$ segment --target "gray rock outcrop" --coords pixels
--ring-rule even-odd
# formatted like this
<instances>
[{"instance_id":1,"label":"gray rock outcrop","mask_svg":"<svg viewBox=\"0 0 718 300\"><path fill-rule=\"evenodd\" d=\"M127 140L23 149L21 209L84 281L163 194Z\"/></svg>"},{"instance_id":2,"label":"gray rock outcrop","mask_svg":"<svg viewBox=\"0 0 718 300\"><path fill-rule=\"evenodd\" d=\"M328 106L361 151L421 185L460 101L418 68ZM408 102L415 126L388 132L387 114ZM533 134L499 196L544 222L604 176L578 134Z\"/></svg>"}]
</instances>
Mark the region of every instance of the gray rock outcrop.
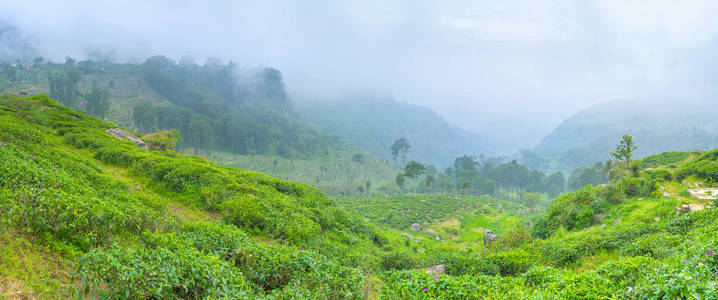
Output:
<instances>
[{"instance_id":1,"label":"gray rock outcrop","mask_svg":"<svg viewBox=\"0 0 718 300\"><path fill-rule=\"evenodd\" d=\"M410 231L417 232L421 230L421 226L417 223L413 223L415 224L412 224L410 229L412 230Z\"/></svg>"},{"instance_id":2,"label":"gray rock outcrop","mask_svg":"<svg viewBox=\"0 0 718 300\"><path fill-rule=\"evenodd\" d=\"M111 128L104 131L107 133L118 139L124 140L128 140L134 143L140 148L147 149L149 148L147 144L139 138L137 137L133 134L125 130L118 128Z\"/></svg>"}]
</instances>

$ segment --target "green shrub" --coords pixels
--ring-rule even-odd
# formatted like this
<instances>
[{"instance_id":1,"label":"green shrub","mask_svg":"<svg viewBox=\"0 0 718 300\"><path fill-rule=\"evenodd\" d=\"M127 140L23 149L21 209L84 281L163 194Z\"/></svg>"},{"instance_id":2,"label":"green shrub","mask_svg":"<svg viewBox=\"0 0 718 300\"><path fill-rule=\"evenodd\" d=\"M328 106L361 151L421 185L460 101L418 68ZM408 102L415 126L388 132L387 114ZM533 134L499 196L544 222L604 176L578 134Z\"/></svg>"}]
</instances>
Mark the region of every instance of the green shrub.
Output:
<instances>
[{"instance_id":1,"label":"green shrub","mask_svg":"<svg viewBox=\"0 0 718 300\"><path fill-rule=\"evenodd\" d=\"M499 274L501 270L500 267L491 260L468 253L459 253L457 254L447 254L442 257L441 261L446 267L445 272L449 275L477 275L481 274L494 276Z\"/></svg>"},{"instance_id":2,"label":"green shrub","mask_svg":"<svg viewBox=\"0 0 718 300\"><path fill-rule=\"evenodd\" d=\"M381 259L381 265L382 269L387 270L403 270L414 269L419 267L414 255L411 253L404 251L399 250L397 251L391 251L384 254Z\"/></svg>"},{"instance_id":3,"label":"green shrub","mask_svg":"<svg viewBox=\"0 0 718 300\"><path fill-rule=\"evenodd\" d=\"M180 298L189 299L226 298L245 299L252 298L252 291L240 272L229 264L209 256L205 256L189 247L170 250L164 248L152 249L136 249L117 246L113 246L106 250L94 250L86 254L79 260L76 272L76 278L80 283L84 295L96 294L104 298Z\"/></svg>"},{"instance_id":4,"label":"green shrub","mask_svg":"<svg viewBox=\"0 0 718 300\"><path fill-rule=\"evenodd\" d=\"M668 257L674 253L673 248L682 242L683 238L679 235L675 235L663 232L656 233L638 237L634 241L623 246L620 251L622 255L633 256L649 256L657 258L664 258Z\"/></svg>"}]
</instances>

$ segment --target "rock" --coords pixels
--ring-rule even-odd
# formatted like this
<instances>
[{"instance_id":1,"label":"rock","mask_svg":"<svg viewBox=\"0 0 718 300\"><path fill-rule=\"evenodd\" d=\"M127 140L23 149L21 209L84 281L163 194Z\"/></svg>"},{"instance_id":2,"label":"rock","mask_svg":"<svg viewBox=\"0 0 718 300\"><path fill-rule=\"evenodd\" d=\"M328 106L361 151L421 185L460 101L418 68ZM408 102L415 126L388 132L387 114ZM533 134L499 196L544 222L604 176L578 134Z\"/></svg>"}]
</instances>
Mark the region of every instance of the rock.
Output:
<instances>
[{"instance_id":1,"label":"rock","mask_svg":"<svg viewBox=\"0 0 718 300\"><path fill-rule=\"evenodd\" d=\"M661 219L661 217L660 216L656 216L654 219L655 222L659 222Z\"/></svg>"},{"instance_id":2,"label":"rock","mask_svg":"<svg viewBox=\"0 0 718 300\"><path fill-rule=\"evenodd\" d=\"M692 212L698 211L702 210L706 208L706 205L700 204L688 204L689 208L689 211Z\"/></svg>"},{"instance_id":3,"label":"rock","mask_svg":"<svg viewBox=\"0 0 718 300\"><path fill-rule=\"evenodd\" d=\"M641 201L645 199L645 198L642 197L637 200Z\"/></svg>"},{"instance_id":4,"label":"rock","mask_svg":"<svg viewBox=\"0 0 718 300\"><path fill-rule=\"evenodd\" d=\"M597 220L602 221L605 219L605 214L595 214L594 216Z\"/></svg>"},{"instance_id":5,"label":"rock","mask_svg":"<svg viewBox=\"0 0 718 300\"><path fill-rule=\"evenodd\" d=\"M665 192L663 194L664 197L670 198L671 196L669 193Z\"/></svg>"},{"instance_id":6,"label":"rock","mask_svg":"<svg viewBox=\"0 0 718 300\"><path fill-rule=\"evenodd\" d=\"M422 249L417 249L417 252L420 253L424 253L424 250Z\"/></svg>"},{"instance_id":7,"label":"rock","mask_svg":"<svg viewBox=\"0 0 718 300\"><path fill-rule=\"evenodd\" d=\"M125 130L118 128L111 128L104 131L107 133L118 139L125 140L129 140L134 143L139 147L144 149L148 149L149 148L146 143L139 138L137 137L133 134Z\"/></svg>"},{"instance_id":8,"label":"rock","mask_svg":"<svg viewBox=\"0 0 718 300\"><path fill-rule=\"evenodd\" d=\"M718 188L700 188L696 189L692 189L688 190L688 192L693 198L701 200L714 200L717 198L718 194Z\"/></svg>"},{"instance_id":9,"label":"rock","mask_svg":"<svg viewBox=\"0 0 718 300\"><path fill-rule=\"evenodd\" d=\"M425 221L425 222L422 223L423 228L424 227L428 227L429 225L429 223Z\"/></svg>"},{"instance_id":10,"label":"rock","mask_svg":"<svg viewBox=\"0 0 718 300\"><path fill-rule=\"evenodd\" d=\"M429 274L444 274L445 270L445 265L443 264L439 264L441 265L435 265L431 267L425 269L425 272Z\"/></svg>"},{"instance_id":11,"label":"rock","mask_svg":"<svg viewBox=\"0 0 718 300\"><path fill-rule=\"evenodd\" d=\"M442 239L438 236L436 236L435 238L436 240L440 240Z\"/></svg>"},{"instance_id":12,"label":"rock","mask_svg":"<svg viewBox=\"0 0 718 300\"><path fill-rule=\"evenodd\" d=\"M601 228L603 228L607 225L605 224L603 224L602 223Z\"/></svg>"},{"instance_id":13,"label":"rock","mask_svg":"<svg viewBox=\"0 0 718 300\"><path fill-rule=\"evenodd\" d=\"M676 213L679 214L690 212L690 206L687 204L681 204L683 205L679 205L676 209Z\"/></svg>"},{"instance_id":14,"label":"rock","mask_svg":"<svg viewBox=\"0 0 718 300\"><path fill-rule=\"evenodd\" d=\"M412 230L410 231L417 232L421 230L421 226L419 224L415 223L413 224L412 224L410 229Z\"/></svg>"},{"instance_id":15,"label":"rock","mask_svg":"<svg viewBox=\"0 0 718 300\"><path fill-rule=\"evenodd\" d=\"M618 218L614 220L613 225L614 226L618 225L620 223L621 219L621 217L618 217Z\"/></svg>"},{"instance_id":16,"label":"rock","mask_svg":"<svg viewBox=\"0 0 718 300\"><path fill-rule=\"evenodd\" d=\"M433 229L427 228L422 231L425 233L431 235L435 235L435 231Z\"/></svg>"},{"instance_id":17,"label":"rock","mask_svg":"<svg viewBox=\"0 0 718 300\"><path fill-rule=\"evenodd\" d=\"M413 240L413 236L411 234L405 233L400 233L401 236L405 236L406 237L410 240Z\"/></svg>"}]
</instances>

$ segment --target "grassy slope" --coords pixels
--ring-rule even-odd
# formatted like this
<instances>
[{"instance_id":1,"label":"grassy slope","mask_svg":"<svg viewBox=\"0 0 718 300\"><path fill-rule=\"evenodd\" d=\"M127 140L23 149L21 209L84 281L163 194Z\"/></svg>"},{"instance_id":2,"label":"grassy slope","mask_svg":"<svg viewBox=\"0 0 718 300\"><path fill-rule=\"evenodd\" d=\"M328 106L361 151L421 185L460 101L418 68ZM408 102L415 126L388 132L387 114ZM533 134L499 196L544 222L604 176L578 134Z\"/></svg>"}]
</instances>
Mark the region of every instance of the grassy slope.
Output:
<instances>
[{"instance_id":1,"label":"grassy slope","mask_svg":"<svg viewBox=\"0 0 718 300\"><path fill-rule=\"evenodd\" d=\"M450 219L432 224L467 228L489 226L503 231L504 237L491 249L470 246L465 248L445 247L441 249L460 254L443 258L448 274L434 278L409 271L398 271L387 273L381 278L388 284L382 290L385 296L402 297L461 299L475 297L504 298L586 298L591 299L614 298L686 298L715 299L718 279L718 235L718 211L711 209L678 215L675 208L681 203L709 203L687 197L683 190L709 178L703 175L677 179L679 174L717 174L718 168L709 169L710 154L701 155L668 153L661 156L649 158L650 166L670 170L672 180L657 181L643 176L659 174L651 170L639 173L639 177L625 179L605 187L590 187L559 197L547 211L547 220L534 224L532 230L548 227L554 228L546 239L534 239L515 219L507 218L496 224L497 215L480 215L476 218L467 220ZM581 213L581 207L588 207L591 214L584 217ZM565 224L583 224L567 229ZM458 244L461 240L448 240Z\"/></svg>"},{"instance_id":2,"label":"grassy slope","mask_svg":"<svg viewBox=\"0 0 718 300\"><path fill-rule=\"evenodd\" d=\"M282 179L315 185L330 195L352 195L357 193L357 185L365 185L367 180L371 181L374 189L384 187L387 192L397 189L393 179L399 171L397 167L365 154L363 163L356 163L350 160L355 153L342 151L332 154L329 158L325 157L310 159L290 159L267 155L240 155L222 151L203 151L209 159L221 164L265 173ZM151 102L157 105L163 104L170 105L169 101L155 92L149 84L139 76L127 75L99 74L84 74L78 84L79 90L84 93L89 92L94 81L103 86L108 86L110 81L114 81L114 87L110 89L111 94L110 99L111 106L107 118L109 122L127 128L135 128L132 116L133 107L140 103ZM18 94L22 91L28 95L49 94L49 86L45 71L28 72L18 83L10 84L0 78L0 89L7 93ZM328 171L319 171L323 166ZM279 163L274 165L275 160Z\"/></svg>"},{"instance_id":3,"label":"grassy slope","mask_svg":"<svg viewBox=\"0 0 718 300\"><path fill-rule=\"evenodd\" d=\"M341 206L382 225L385 239L362 220L342 211L316 189L251 172L216 165L201 158L143 150L101 132L112 125L58 106L44 97L20 98L5 96L0 99L0 264L0 293L10 297L67 298L86 282L90 295L128 297L263 297L350 298L360 296L393 298L586 298L715 297L718 266L717 210L712 209L676 216L675 207L682 202L696 203L681 191L715 175L715 150L671 166L656 166L670 171L670 179L663 181L664 192L656 189L656 171L647 170L606 187L589 187L555 199L543 221L534 222L532 232L548 232L545 239L537 239L528 232L523 219L514 214L521 206L485 197L453 200L452 196L408 196L339 201ZM443 239L437 242L430 234L415 233L417 242L409 242L397 233L406 231L406 223L427 220ZM488 250L476 243L485 227L505 236ZM434 277L413 270L437 263L446 263L447 274Z\"/></svg>"},{"instance_id":4,"label":"grassy slope","mask_svg":"<svg viewBox=\"0 0 718 300\"><path fill-rule=\"evenodd\" d=\"M371 181L371 188L374 192L379 189L385 192L392 192L398 188L392 179L401 171L395 166L365 154L361 162L351 161L354 153L342 152L336 152L327 157L311 159L289 159L275 156L259 155L239 155L225 152L213 151L208 151L207 158L223 165L238 167L244 169L254 170L287 180L314 185L330 195L337 196L341 195L350 196L357 194L357 186L365 186L367 181Z\"/></svg>"},{"instance_id":5,"label":"grassy slope","mask_svg":"<svg viewBox=\"0 0 718 300\"><path fill-rule=\"evenodd\" d=\"M81 284L68 282L72 278L84 279L92 295L159 295L195 298L230 291L234 296L300 294L324 297L331 295L355 296L361 293L363 277L358 269L362 257L375 251L369 229L333 207L331 201L318 190L303 185L275 179L259 173L220 166L196 157L142 150L128 142L117 140L101 132L112 125L59 106L43 96L27 98L4 96L0 99L0 211L2 215L1 242L9 251L0 251L0 262L4 267L0 285L4 295L31 295L42 298L66 298ZM172 283L142 282L147 274L127 273L127 269L93 269L124 261L121 265L136 263L134 270L141 268L179 272L179 283L196 282L187 292L180 291ZM214 238L199 244L190 241L218 233L225 237L236 236L227 247L239 252L218 252L214 244L223 242ZM176 262L171 265L151 259L145 255L167 255ZM195 264L203 266L210 274L182 273ZM307 268L306 263L324 265L322 274ZM218 258L232 257L237 270ZM224 227L201 221L222 221L232 225ZM284 276L276 264L289 266ZM232 278L218 285L213 278ZM253 270L244 276L237 276L239 270ZM16 254L18 249L25 249L26 256ZM240 254L258 258L249 261Z\"/></svg>"}]
</instances>

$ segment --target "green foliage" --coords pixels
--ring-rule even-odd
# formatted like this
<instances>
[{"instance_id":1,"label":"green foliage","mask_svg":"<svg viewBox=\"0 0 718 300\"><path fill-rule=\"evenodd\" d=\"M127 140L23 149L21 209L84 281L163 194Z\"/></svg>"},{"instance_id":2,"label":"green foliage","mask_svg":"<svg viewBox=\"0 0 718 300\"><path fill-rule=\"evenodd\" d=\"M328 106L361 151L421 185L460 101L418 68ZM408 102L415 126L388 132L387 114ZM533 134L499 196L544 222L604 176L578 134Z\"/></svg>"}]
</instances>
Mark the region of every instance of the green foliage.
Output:
<instances>
[{"instance_id":1,"label":"green foliage","mask_svg":"<svg viewBox=\"0 0 718 300\"><path fill-rule=\"evenodd\" d=\"M109 98L110 96L110 91L108 88L101 86L96 82L93 82L91 90L86 96L85 94L86 108L88 114L95 116L99 118L104 118L109 110L110 106Z\"/></svg>"},{"instance_id":2,"label":"green foliage","mask_svg":"<svg viewBox=\"0 0 718 300\"><path fill-rule=\"evenodd\" d=\"M660 166L666 166L670 168L674 168L687 159L692 155L700 155L703 153L699 151L689 152L678 151L680 152L666 152L659 154L648 156L643 158L639 160L640 166L642 169L649 168L656 168Z\"/></svg>"},{"instance_id":3,"label":"green foliage","mask_svg":"<svg viewBox=\"0 0 718 300\"><path fill-rule=\"evenodd\" d=\"M426 167L420 163L412 160L412 161L408 162L405 167L404 170L404 176L414 179L421 175L425 173L426 169Z\"/></svg>"},{"instance_id":4,"label":"green foliage","mask_svg":"<svg viewBox=\"0 0 718 300\"><path fill-rule=\"evenodd\" d=\"M175 129L169 131L163 130L150 134L144 135L141 139L149 145L150 150L158 150L165 151L169 150L173 151L177 148L177 144L181 142L182 138L179 131Z\"/></svg>"},{"instance_id":5,"label":"green foliage","mask_svg":"<svg viewBox=\"0 0 718 300\"><path fill-rule=\"evenodd\" d=\"M77 271L77 276L86 294L95 293L102 297L113 298L179 298L194 299L217 298L251 298L252 292L241 273L231 265L214 257L206 256L191 248L168 249L164 248L150 249L135 249L115 246L105 250L95 250L88 253L79 260Z\"/></svg>"},{"instance_id":6,"label":"green foliage","mask_svg":"<svg viewBox=\"0 0 718 300\"><path fill-rule=\"evenodd\" d=\"M0 222L1 230L11 230L34 235L69 257L80 256L75 275L85 295L115 298L253 298L257 295L279 297L288 292L319 298L361 298L364 276L357 266L374 267L379 263L371 257L373 245L387 243L363 223L336 208L322 192L306 185L275 179L262 174L217 165L200 158L180 155L172 152L148 151L104 133L111 125L59 106L44 96L25 98L4 95L0 100ZM257 236L252 239L233 226L214 223L185 223L185 210L202 211L203 208ZM283 245L257 242L256 238L263 240L279 238ZM166 209L171 202L174 210ZM170 216L171 211L180 218Z\"/></svg>"},{"instance_id":7,"label":"green foliage","mask_svg":"<svg viewBox=\"0 0 718 300\"><path fill-rule=\"evenodd\" d=\"M696 158L677 171L677 179L681 180L689 176L693 175L711 182L718 182L718 149L709 151Z\"/></svg>"},{"instance_id":8,"label":"green foliage","mask_svg":"<svg viewBox=\"0 0 718 300\"><path fill-rule=\"evenodd\" d=\"M630 161L633 155L633 151L639 148L633 143L632 136L625 134L617 146L614 152L611 152L611 155L617 160L623 160L627 163Z\"/></svg>"},{"instance_id":9,"label":"green foliage","mask_svg":"<svg viewBox=\"0 0 718 300\"><path fill-rule=\"evenodd\" d=\"M211 163L197 156L186 156L168 151L149 151L104 133L112 125L60 106L44 96L24 98L2 95L0 102L0 247L9 244L1 237L16 236L32 243L30 259L39 261L39 247L73 270L74 285L64 282L69 287L80 287L78 296L105 298L209 299L224 298L271 298L350 299L376 296L387 299L462 299L493 298L529 299L692 298L716 299L718 209L710 209L674 215L676 201L659 194L661 180L669 193L681 186L660 167L623 178L606 186L589 186L558 197L540 218L527 211L512 217L523 205L486 196L421 195L338 200L342 210L320 191L312 187ZM443 226L453 229L457 238L418 233L412 242L392 234L424 220L444 235ZM488 249L483 249L479 238L486 227L504 235ZM520 164L510 163L495 168L502 174L523 174ZM447 274L436 275L417 270L443 262ZM17 266L18 260L8 260L8 251L0 251L0 266ZM385 236L373 230L372 221L384 226L392 236ZM677 172L693 172L694 162L713 159L704 155ZM20 273L2 270L0 275L16 280ZM39 275L29 274L30 287L36 288ZM26 270L47 274L46 269L31 266ZM48 286L59 290L58 283L48 279ZM526 194L526 202L533 203L535 195ZM380 296L366 291L380 288Z\"/></svg>"},{"instance_id":10,"label":"green foliage","mask_svg":"<svg viewBox=\"0 0 718 300\"><path fill-rule=\"evenodd\" d=\"M410 144L406 138L402 137L402 138L395 140L390 149L391 151L392 157L395 162L397 161L397 158L401 158L402 165L406 160L406 157L408 153L410 148Z\"/></svg>"},{"instance_id":11,"label":"green foliage","mask_svg":"<svg viewBox=\"0 0 718 300\"><path fill-rule=\"evenodd\" d=\"M360 199L337 199L337 203L351 214L365 217L378 224L406 230L414 223L422 223L426 221L442 220L454 216L461 209L482 211L487 204L502 205L500 210L483 211L486 213L492 213L518 210L521 205L498 200L489 196L476 197L476 196L457 197L450 195L418 195L414 196L392 195L393 196L376 197Z\"/></svg>"}]
</instances>

